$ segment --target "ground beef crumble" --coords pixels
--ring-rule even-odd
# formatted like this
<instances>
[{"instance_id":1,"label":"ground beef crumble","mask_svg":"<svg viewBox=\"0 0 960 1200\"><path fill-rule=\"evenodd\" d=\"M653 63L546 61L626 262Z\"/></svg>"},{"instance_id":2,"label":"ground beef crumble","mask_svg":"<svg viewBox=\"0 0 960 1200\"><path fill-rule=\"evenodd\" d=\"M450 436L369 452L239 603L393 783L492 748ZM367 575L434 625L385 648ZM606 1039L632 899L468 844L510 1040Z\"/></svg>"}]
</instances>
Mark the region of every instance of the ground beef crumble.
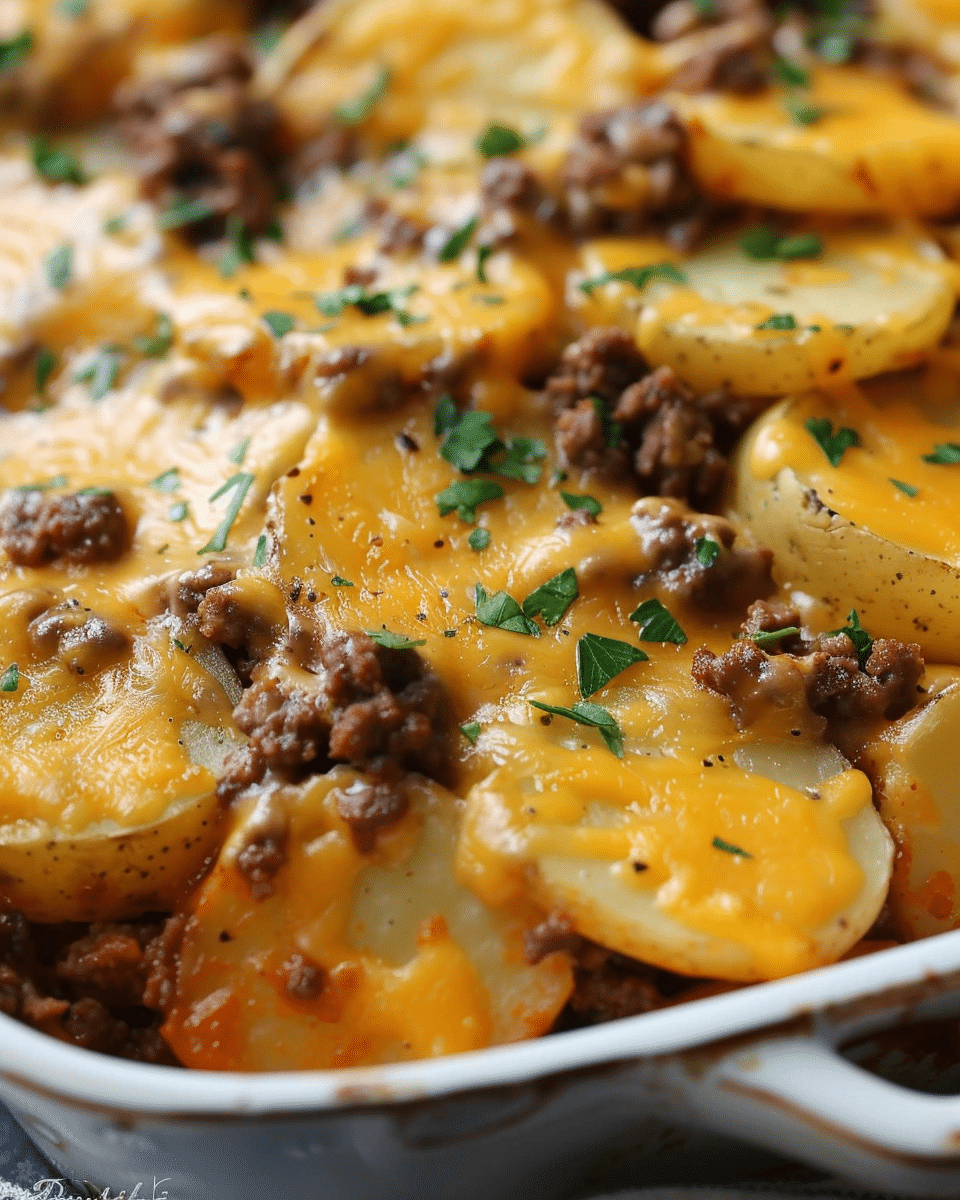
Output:
<instances>
[{"instance_id":1,"label":"ground beef crumble","mask_svg":"<svg viewBox=\"0 0 960 1200\"><path fill-rule=\"evenodd\" d=\"M631 336L619 328L597 327L566 348L555 372L547 381L546 393L556 409L555 440L560 465L565 469L579 469L611 477L631 470L644 494L679 497L703 507L713 502L725 478L729 451L755 410L749 404L733 401L724 391L697 396L668 366L649 371Z\"/></svg>"},{"instance_id":2,"label":"ground beef crumble","mask_svg":"<svg viewBox=\"0 0 960 1200\"><path fill-rule=\"evenodd\" d=\"M38 567L57 562L85 565L116 560L128 548L130 537L126 516L115 494L108 489L55 496L36 489L9 490L0 504L0 544L12 561L19 566Z\"/></svg>"},{"instance_id":3,"label":"ground beef crumble","mask_svg":"<svg viewBox=\"0 0 960 1200\"><path fill-rule=\"evenodd\" d=\"M114 623L83 606L78 599L73 598L59 604L55 604L31 620L27 628L32 647L39 654L56 657L72 672L78 675L88 675L104 668L129 646L130 640L127 634Z\"/></svg>"},{"instance_id":4,"label":"ground beef crumble","mask_svg":"<svg viewBox=\"0 0 960 1200\"><path fill-rule=\"evenodd\" d=\"M804 706L825 722L883 718L893 721L914 707L921 696L917 688L925 666L918 645L880 638L875 639L862 665L852 639L843 633L813 634L801 627L800 613L788 604L759 602L753 605L741 629L743 636L720 657L703 647L693 658L693 676L699 685L730 699L734 720L742 729L774 710L800 711ZM752 635L793 627L801 628L799 633L759 647Z\"/></svg>"}]
</instances>

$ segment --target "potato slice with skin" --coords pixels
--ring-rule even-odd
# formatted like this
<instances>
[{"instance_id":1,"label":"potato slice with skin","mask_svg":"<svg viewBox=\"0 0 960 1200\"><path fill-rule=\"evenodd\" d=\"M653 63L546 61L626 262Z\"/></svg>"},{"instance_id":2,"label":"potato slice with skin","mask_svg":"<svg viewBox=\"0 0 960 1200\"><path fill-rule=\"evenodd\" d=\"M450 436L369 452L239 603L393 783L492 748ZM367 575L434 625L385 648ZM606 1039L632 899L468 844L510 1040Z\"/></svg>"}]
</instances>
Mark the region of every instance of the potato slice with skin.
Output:
<instances>
[{"instance_id":1,"label":"potato slice with skin","mask_svg":"<svg viewBox=\"0 0 960 1200\"><path fill-rule=\"evenodd\" d=\"M823 232L824 253L811 260L789 262L759 261L744 254L739 236L714 241L677 266L686 277L686 286L655 277L640 290L623 281L596 288L585 302L579 284L608 272L676 259L657 242L594 242L586 247L582 266L568 288L568 300L582 311L584 325L615 321L629 328L631 311L640 313L636 325L637 343L652 366L667 365L702 392L725 386L741 395L777 395L807 387L863 378L918 363L936 346L951 318L956 290L956 272L930 240L888 230ZM795 329L757 328L775 314L792 317Z\"/></svg>"},{"instance_id":2,"label":"potato slice with skin","mask_svg":"<svg viewBox=\"0 0 960 1200\"><path fill-rule=\"evenodd\" d=\"M891 841L873 808L869 783L859 771L840 770L835 749L787 742L752 762L749 755L694 763L653 756L643 758L619 796L596 782L603 777L589 766L584 746L575 768L533 763L529 776L512 766L498 769L470 792L460 853L461 875L492 901L509 897L515 887L529 886L540 903L566 914L580 933L612 949L676 972L746 982L780 976L836 960L868 930L883 903L890 871Z\"/></svg>"},{"instance_id":3,"label":"potato slice with skin","mask_svg":"<svg viewBox=\"0 0 960 1200\"><path fill-rule=\"evenodd\" d=\"M456 836L463 803L431 781L410 776L406 788L411 810L399 822L381 832L373 854L360 854L336 808L336 790L362 786L362 777L340 766L299 786L262 791L242 806L217 863L197 895L181 952L175 1000L163 1033L185 1064L201 1068L253 1070L357 1065L425 1058L545 1033L565 1002L573 983L569 958L557 952L533 967L522 961L522 933L543 916L526 901L495 912L453 878ZM267 832L284 839L285 859L270 881L271 893L254 900L238 867L238 855Z\"/></svg>"},{"instance_id":4,"label":"potato slice with skin","mask_svg":"<svg viewBox=\"0 0 960 1200\"><path fill-rule=\"evenodd\" d=\"M910 940L960 928L960 899L955 882L960 876L960 788L954 766L957 741L960 736L960 672L953 668L933 667L924 678L928 697L920 707L849 750L874 781L880 814L892 834L897 849L888 899L891 920L899 933Z\"/></svg>"},{"instance_id":5,"label":"potato slice with skin","mask_svg":"<svg viewBox=\"0 0 960 1200\"><path fill-rule=\"evenodd\" d=\"M57 660L30 663L22 653L17 691L0 693L0 733L6 750L0 763L0 790L3 811L0 826L0 902L37 921L110 920L173 907L204 867L219 840L220 805L215 796L216 762L241 741L231 719L232 704L218 682L189 654L175 645L173 630L157 625L134 638L131 651L97 674L78 680ZM183 634L192 645L201 639Z\"/></svg>"},{"instance_id":6,"label":"potato slice with skin","mask_svg":"<svg viewBox=\"0 0 960 1200\"><path fill-rule=\"evenodd\" d=\"M811 73L811 88L802 94L802 104L823 114L809 125L796 122L788 111L791 95L779 88L749 96L709 93L697 96L673 95L673 102L689 134L689 160L695 178L709 194L723 200L761 204L789 211L846 214L894 214L917 217L947 216L960 206L960 126L955 119L919 103L897 85L857 69L822 67Z\"/></svg>"},{"instance_id":7,"label":"potato slice with skin","mask_svg":"<svg viewBox=\"0 0 960 1200\"><path fill-rule=\"evenodd\" d=\"M960 495L960 467L923 461L936 445L956 440L957 417L949 409L922 411L925 374L828 395L813 393L784 401L760 417L742 441L735 464L731 506L773 554L777 580L810 593L825 605L827 619L841 626L854 608L871 634L918 642L926 656L935 661L960 663L960 542L955 519ZM835 468L806 426L806 421L827 418L832 429L851 428L863 445L847 449ZM886 392L895 398L875 403Z\"/></svg>"}]
</instances>

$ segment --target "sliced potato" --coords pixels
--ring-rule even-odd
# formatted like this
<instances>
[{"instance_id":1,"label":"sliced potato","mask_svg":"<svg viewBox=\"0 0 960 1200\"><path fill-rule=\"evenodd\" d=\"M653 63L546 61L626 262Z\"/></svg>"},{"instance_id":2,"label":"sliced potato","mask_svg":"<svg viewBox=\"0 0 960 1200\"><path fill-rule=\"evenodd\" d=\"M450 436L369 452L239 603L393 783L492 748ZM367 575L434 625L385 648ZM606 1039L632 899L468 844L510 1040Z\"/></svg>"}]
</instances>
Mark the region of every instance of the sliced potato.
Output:
<instances>
[{"instance_id":1,"label":"sliced potato","mask_svg":"<svg viewBox=\"0 0 960 1200\"><path fill-rule=\"evenodd\" d=\"M862 214L883 213L922 217L946 216L960 206L960 122L917 101L895 84L852 67L822 67L812 72L810 90L798 94L775 88L750 96L714 93L691 96L676 95L673 100L688 131L690 163L699 185L718 199L755 203L795 212ZM805 124L793 118L790 108L801 104L816 119Z\"/></svg>"},{"instance_id":2,"label":"sliced potato","mask_svg":"<svg viewBox=\"0 0 960 1200\"><path fill-rule=\"evenodd\" d=\"M949 407L922 408L925 385L935 373L934 369L922 376L903 376L839 394L812 393L782 402L759 419L744 438L736 460L731 505L763 544L772 549L778 581L810 593L825 606L826 616L840 626L853 608L871 634L917 642L932 661L960 663L960 544L955 517L960 496L960 467L924 461L940 445L957 441L959 420L952 399ZM805 422L828 419L831 433L846 427L863 443L847 449L835 468Z\"/></svg>"},{"instance_id":3,"label":"sliced potato","mask_svg":"<svg viewBox=\"0 0 960 1200\"><path fill-rule=\"evenodd\" d=\"M202 869L220 838L220 806L214 792L217 764L240 740L231 718L232 703L217 681L189 654L175 644L175 630L158 625L133 639L132 648L99 671L79 678L59 659L29 662L24 644L20 645L17 690L0 693L0 731L5 749L0 764L0 902L37 921L110 920L173 907ZM16 608L17 596L4 598L5 636L33 609ZM191 647L200 639L181 633Z\"/></svg>"},{"instance_id":4,"label":"sliced potato","mask_svg":"<svg viewBox=\"0 0 960 1200\"><path fill-rule=\"evenodd\" d=\"M778 395L801 388L874 375L919 362L937 345L952 315L956 286L954 270L931 241L884 229L822 233L823 252L812 259L788 262L757 260L744 253L739 236L713 242L677 265L686 277L686 286L655 277L640 290L628 283L615 281L596 288L585 298L578 284L630 266L639 267L676 257L657 242L594 242L585 249L583 263L568 289L569 301L581 310L584 325L614 321L627 325L639 310L636 338L645 356L655 366L668 365L699 390L727 387L735 393ZM761 328L774 317L773 328Z\"/></svg>"},{"instance_id":5,"label":"sliced potato","mask_svg":"<svg viewBox=\"0 0 960 1200\"><path fill-rule=\"evenodd\" d=\"M303 785L267 791L240 811L215 867L197 895L181 953L175 1000L163 1033L185 1064L201 1068L255 1070L344 1066L424 1058L537 1035L547 1030L568 996L573 981L568 956L555 952L533 967L522 961L522 932L540 917L525 901L499 912L488 908L453 877L454 851L463 803L437 785L412 776L407 784L408 814L380 834L373 854L360 854L336 808L336 791L365 786L355 772L340 767ZM269 834L285 846L283 862L270 879L269 893L254 900L239 867L239 854Z\"/></svg>"},{"instance_id":6,"label":"sliced potato","mask_svg":"<svg viewBox=\"0 0 960 1200\"><path fill-rule=\"evenodd\" d=\"M749 753L694 762L654 756L624 759L614 780L590 764L587 744L578 748L576 768L565 769L561 760L533 762L530 775L513 764L498 769L470 792L460 855L462 876L493 903L528 885L543 906L562 911L582 934L614 950L676 972L750 982L785 975L835 960L868 930L883 903L890 871L891 842L873 807L868 779L839 760L834 749L787 742L760 752L755 763Z\"/></svg>"},{"instance_id":7,"label":"sliced potato","mask_svg":"<svg viewBox=\"0 0 960 1200\"><path fill-rule=\"evenodd\" d=\"M960 786L954 764L960 729L960 674L952 668L932 668L924 679L928 697L921 706L857 747L857 760L873 779L881 815L893 837L897 849L888 899L890 916L899 933L909 940L960 928L960 896L956 885L960 874Z\"/></svg>"}]
</instances>

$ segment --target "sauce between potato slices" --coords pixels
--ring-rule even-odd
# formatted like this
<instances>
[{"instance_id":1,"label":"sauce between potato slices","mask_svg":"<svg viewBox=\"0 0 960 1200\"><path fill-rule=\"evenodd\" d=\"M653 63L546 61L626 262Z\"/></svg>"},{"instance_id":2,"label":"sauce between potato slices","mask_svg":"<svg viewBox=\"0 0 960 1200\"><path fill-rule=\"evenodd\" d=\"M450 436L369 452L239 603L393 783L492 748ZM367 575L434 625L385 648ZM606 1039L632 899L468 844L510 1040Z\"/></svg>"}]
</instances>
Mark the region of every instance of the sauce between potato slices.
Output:
<instances>
[{"instance_id":1,"label":"sauce between potato slices","mask_svg":"<svg viewBox=\"0 0 960 1200\"><path fill-rule=\"evenodd\" d=\"M0 349L4 381L0 471L0 943L3 1010L69 1042L145 1060L216 1069L285 1069L402 1061L504 1043L801 971L959 924L960 811L943 763L960 716L960 562L955 513L960 491L960 362L954 340L960 140L949 5L923 12L923 39L902 7L776 11L758 2L615 9L600 0L511 0L463 12L437 0L334 0L270 22L252 5L88 4L28 5L0 40L0 95L9 123L0 155Z\"/></svg>"}]
</instances>

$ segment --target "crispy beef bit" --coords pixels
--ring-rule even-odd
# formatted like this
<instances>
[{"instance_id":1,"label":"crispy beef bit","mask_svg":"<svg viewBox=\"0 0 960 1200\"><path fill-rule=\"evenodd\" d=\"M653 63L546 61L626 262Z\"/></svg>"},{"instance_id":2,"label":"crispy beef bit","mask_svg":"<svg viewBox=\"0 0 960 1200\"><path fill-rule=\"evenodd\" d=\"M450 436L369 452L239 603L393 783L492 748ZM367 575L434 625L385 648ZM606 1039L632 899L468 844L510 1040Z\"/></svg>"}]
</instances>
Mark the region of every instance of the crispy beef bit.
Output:
<instances>
[{"instance_id":1,"label":"crispy beef bit","mask_svg":"<svg viewBox=\"0 0 960 1200\"><path fill-rule=\"evenodd\" d=\"M664 1005L665 999L657 985L658 974L654 968L620 955L588 941L583 940L575 958L574 989L569 1001L569 1007L578 1018L579 1023L593 1024L649 1012Z\"/></svg>"},{"instance_id":2,"label":"crispy beef bit","mask_svg":"<svg viewBox=\"0 0 960 1200\"><path fill-rule=\"evenodd\" d=\"M705 202L689 176L684 160L685 132L670 108L658 100L586 116L561 171L566 215L575 233L582 236L605 232L634 233L650 230L664 232L705 208Z\"/></svg>"},{"instance_id":3,"label":"crispy beef bit","mask_svg":"<svg viewBox=\"0 0 960 1200\"><path fill-rule=\"evenodd\" d=\"M508 157L494 157L487 161L482 171L480 181L480 195L485 212L508 208L531 211L537 208L543 198L542 189L535 173L524 162Z\"/></svg>"},{"instance_id":4,"label":"crispy beef bit","mask_svg":"<svg viewBox=\"0 0 960 1200\"><path fill-rule=\"evenodd\" d=\"M116 94L122 128L128 139L144 195L166 206L185 199L203 206L188 227L198 238L222 234L228 217L237 217L252 234L264 231L271 218L277 193L272 178L279 147L278 117L270 104L252 97L248 86L254 69L251 58L240 42L227 36L219 36L167 53L165 74L155 79L125 83Z\"/></svg>"},{"instance_id":5,"label":"crispy beef bit","mask_svg":"<svg viewBox=\"0 0 960 1200\"><path fill-rule=\"evenodd\" d=\"M382 254L394 257L400 257L412 254L422 249L427 229L422 223L416 221L411 217L391 210L385 213L379 222L380 240L378 249Z\"/></svg>"},{"instance_id":6,"label":"crispy beef bit","mask_svg":"<svg viewBox=\"0 0 960 1200\"><path fill-rule=\"evenodd\" d=\"M204 598L210 590L230 582L235 576L235 566L226 560L211 558L195 571L185 572L169 582L166 589L166 606L177 616L184 618L197 613Z\"/></svg>"},{"instance_id":7,"label":"crispy beef bit","mask_svg":"<svg viewBox=\"0 0 960 1200\"><path fill-rule=\"evenodd\" d=\"M356 780L347 788L336 788L333 793L337 812L347 825L357 850L365 854L370 853L375 849L378 832L401 819L409 809L409 798L400 782L371 782L364 780Z\"/></svg>"},{"instance_id":8,"label":"crispy beef bit","mask_svg":"<svg viewBox=\"0 0 960 1200\"><path fill-rule=\"evenodd\" d=\"M322 992L326 982L326 975L322 967L310 961L298 953L294 953L284 964L284 992L287 997L295 1001L308 1002L315 1000Z\"/></svg>"},{"instance_id":9,"label":"crispy beef bit","mask_svg":"<svg viewBox=\"0 0 960 1200\"><path fill-rule=\"evenodd\" d=\"M255 670L252 684L244 693L233 715L238 727L249 736L251 749L264 772L269 768L286 778L299 778L310 768L325 769L333 712L319 677L304 673L299 687L271 662Z\"/></svg>"},{"instance_id":10,"label":"crispy beef bit","mask_svg":"<svg viewBox=\"0 0 960 1200\"><path fill-rule=\"evenodd\" d=\"M570 919L565 913L553 912L531 929L523 933L523 949L524 961L530 965L536 965L550 954L557 952L575 953L581 951L584 946L584 939L576 932Z\"/></svg>"},{"instance_id":11,"label":"crispy beef bit","mask_svg":"<svg viewBox=\"0 0 960 1200\"><path fill-rule=\"evenodd\" d=\"M82 492L55 497L37 489L8 491L0 507L0 544L14 563L20 566L39 567L57 561L82 565L116 560L127 549L130 539L126 516L113 491Z\"/></svg>"},{"instance_id":12,"label":"crispy beef bit","mask_svg":"<svg viewBox=\"0 0 960 1200\"><path fill-rule=\"evenodd\" d=\"M108 665L130 645L130 639L124 631L108 620L94 613L75 599L70 599L47 610L29 622L28 631L31 644L40 655L59 658L70 671L78 675L92 674Z\"/></svg>"},{"instance_id":13,"label":"crispy beef bit","mask_svg":"<svg viewBox=\"0 0 960 1200\"><path fill-rule=\"evenodd\" d=\"M600 401L584 400L557 416L554 429L554 437L560 468L565 469L578 468L598 475L613 476L625 473L628 467L629 459L625 447L611 444L608 424L604 419Z\"/></svg>"},{"instance_id":14,"label":"crispy beef bit","mask_svg":"<svg viewBox=\"0 0 960 1200\"><path fill-rule=\"evenodd\" d=\"M197 626L203 636L221 647L244 686L250 686L255 666L267 658L280 637L288 628L287 613L283 596L279 589L266 580L255 576L246 576L209 588L197 608Z\"/></svg>"},{"instance_id":15,"label":"crispy beef bit","mask_svg":"<svg viewBox=\"0 0 960 1200\"><path fill-rule=\"evenodd\" d=\"M141 1002L146 1008L165 1014L172 1000L177 966L177 958L188 921L186 914L177 914L163 920L157 931L144 947L144 964L146 972Z\"/></svg>"},{"instance_id":16,"label":"crispy beef bit","mask_svg":"<svg viewBox=\"0 0 960 1200\"><path fill-rule=\"evenodd\" d=\"M759 0L718 0L710 6L698 6L690 0L671 0L651 22L651 34L657 41L670 42L696 34L695 49L670 80L670 87L679 91L696 92L715 89L746 93L759 90L767 85L772 57L771 40L775 24L766 6Z\"/></svg>"},{"instance_id":17,"label":"crispy beef bit","mask_svg":"<svg viewBox=\"0 0 960 1200\"><path fill-rule=\"evenodd\" d=\"M612 408L626 389L646 373L647 366L631 335L617 327L595 327L564 350L557 369L546 382L546 394L557 412L573 407L579 401L596 397Z\"/></svg>"},{"instance_id":18,"label":"crispy beef bit","mask_svg":"<svg viewBox=\"0 0 960 1200\"><path fill-rule=\"evenodd\" d=\"M70 943L55 967L57 978L69 985L75 994L95 997L110 1008L141 1004L146 976L143 948L131 927L112 924L92 924L88 935Z\"/></svg>"},{"instance_id":19,"label":"crispy beef bit","mask_svg":"<svg viewBox=\"0 0 960 1200\"><path fill-rule=\"evenodd\" d=\"M647 497L634 504L631 523L639 538L642 570L636 582L642 584L655 580L660 590L670 597L708 609L741 608L758 598L769 595L774 588L771 572L773 557L770 551L752 542L723 517L693 512L676 499ZM715 543L719 550L712 564L708 566L697 553L697 545L703 539Z\"/></svg>"},{"instance_id":20,"label":"crispy beef bit","mask_svg":"<svg viewBox=\"0 0 960 1200\"><path fill-rule=\"evenodd\" d=\"M768 717L771 708L798 712L803 707L820 719L821 730L827 722L899 718L915 706L924 665L919 646L890 639L876 639L862 665L853 641L844 633L812 635L804 628L797 634L758 646L754 635L799 625L799 613L787 605L756 603L742 626L743 637L720 657L703 648L694 656L693 675L698 684L731 700L734 719L741 729ZM796 723L804 724L800 714Z\"/></svg>"},{"instance_id":21,"label":"crispy beef bit","mask_svg":"<svg viewBox=\"0 0 960 1200\"><path fill-rule=\"evenodd\" d=\"M247 883L251 896L255 899L261 899L272 894L273 889L272 880L286 860L284 845L271 836L264 836L262 839L248 843L238 855L236 862L237 871Z\"/></svg>"}]
</instances>

